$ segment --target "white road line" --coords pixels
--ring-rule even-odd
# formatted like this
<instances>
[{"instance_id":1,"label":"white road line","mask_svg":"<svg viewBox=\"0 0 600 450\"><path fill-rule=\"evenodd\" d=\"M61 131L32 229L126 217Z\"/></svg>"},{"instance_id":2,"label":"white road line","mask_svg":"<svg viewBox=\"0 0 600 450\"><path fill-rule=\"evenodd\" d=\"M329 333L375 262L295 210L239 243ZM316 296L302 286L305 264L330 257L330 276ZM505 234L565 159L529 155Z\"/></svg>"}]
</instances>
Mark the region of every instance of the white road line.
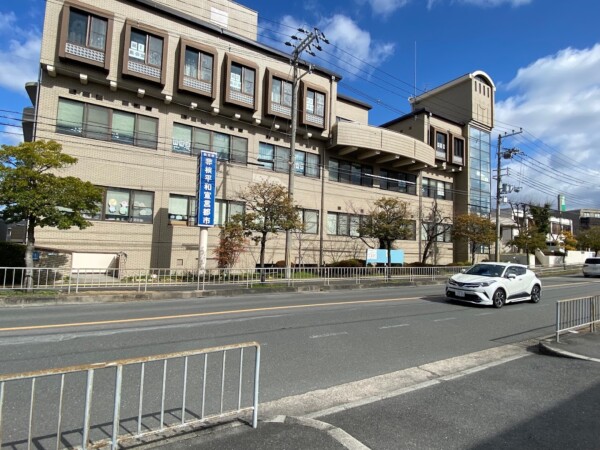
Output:
<instances>
[{"instance_id":1,"label":"white road line","mask_svg":"<svg viewBox=\"0 0 600 450\"><path fill-rule=\"evenodd\" d=\"M475 315L477 316L483 316L495 314L492 312L483 312L485 313L479 313Z\"/></svg>"},{"instance_id":2,"label":"white road line","mask_svg":"<svg viewBox=\"0 0 600 450\"><path fill-rule=\"evenodd\" d=\"M321 338L325 337L329 337L343 335L348 335L348 333L346 332L340 332L338 333L328 333L320 335L313 335L309 337L312 339Z\"/></svg>"},{"instance_id":3,"label":"white road line","mask_svg":"<svg viewBox=\"0 0 600 450\"><path fill-rule=\"evenodd\" d=\"M435 319L434 322L438 322L452 320L456 320L456 318L454 317L448 317L450 318Z\"/></svg>"},{"instance_id":4,"label":"white road line","mask_svg":"<svg viewBox=\"0 0 600 450\"><path fill-rule=\"evenodd\" d=\"M393 325L379 327L379 329L385 329L401 327L409 326L409 324L405 323L401 324Z\"/></svg>"}]
</instances>

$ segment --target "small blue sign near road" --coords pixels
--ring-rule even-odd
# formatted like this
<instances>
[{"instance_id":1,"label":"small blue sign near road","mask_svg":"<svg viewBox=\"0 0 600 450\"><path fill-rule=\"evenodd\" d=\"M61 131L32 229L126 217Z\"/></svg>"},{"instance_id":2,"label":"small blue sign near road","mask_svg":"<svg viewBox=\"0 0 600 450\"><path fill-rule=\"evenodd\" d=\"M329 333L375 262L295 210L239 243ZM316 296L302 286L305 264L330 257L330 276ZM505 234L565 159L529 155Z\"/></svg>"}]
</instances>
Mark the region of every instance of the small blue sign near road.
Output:
<instances>
[{"instance_id":1,"label":"small blue sign near road","mask_svg":"<svg viewBox=\"0 0 600 450\"><path fill-rule=\"evenodd\" d=\"M213 152L201 151L198 157L198 193L197 197L198 201L197 206L197 225L203 227L209 227L214 225L214 213L215 207L216 185L217 161L217 154Z\"/></svg>"},{"instance_id":2,"label":"small blue sign near road","mask_svg":"<svg viewBox=\"0 0 600 450\"><path fill-rule=\"evenodd\" d=\"M387 250L383 249L368 249L367 252L366 263L369 264L378 264L376 263L387 264ZM391 264L404 264L404 250L391 250Z\"/></svg>"}]
</instances>

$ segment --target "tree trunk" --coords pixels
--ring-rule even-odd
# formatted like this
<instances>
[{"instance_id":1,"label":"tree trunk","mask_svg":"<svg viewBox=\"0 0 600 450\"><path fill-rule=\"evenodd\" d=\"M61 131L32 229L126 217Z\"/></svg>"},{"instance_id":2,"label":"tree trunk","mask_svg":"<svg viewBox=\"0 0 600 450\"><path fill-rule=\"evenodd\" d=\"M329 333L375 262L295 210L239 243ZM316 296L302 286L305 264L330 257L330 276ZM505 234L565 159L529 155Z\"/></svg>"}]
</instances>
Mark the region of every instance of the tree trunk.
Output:
<instances>
[{"instance_id":1,"label":"tree trunk","mask_svg":"<svg viewBox=\"0 0 600 450\"><path fill-rule=\"evenodd\" d=\"M391 266L391 257L392 241L388 240L386 240L385 245L386 243L387 257L386 280L390 278Z\"/></svg>"},{"instance_id":2,"label":"tree trunk","mask_svg":"<svg viewBox=\"0 0 600 450\"><path fill-rule=\"evenodd\" d=\"M33 289L33 252L35 248L35 220L27 220L27 241L25 253L25 277L23 281L22 279L22 284L25 288L27 292L31 292Z\"/></svg>"},{"instance_id":3,"label":"tree trunk","mask_svg":"<svg viewBox=\"0 0 600 450\"><path fill-rule=\"evenodd\" d=\"M264 283L266 278L265 276L264 263L265 254L266 242L266 233L263 233L261 237L260 244L260 258L259 262L261 271L260 278L261 283Z\"/></svg>"},{"instance_id":4,"label":"tree trunk","mask_svg":"<svg viewBox=\"0 0 600 450\"><path fill-rule=\"evenodd\" d=\"M424 248L423 251L422 259L421 263L426 265L426 261L429 255L429 251L431 247L433 241L428 238Z\"/></svg>"}]
</instances>

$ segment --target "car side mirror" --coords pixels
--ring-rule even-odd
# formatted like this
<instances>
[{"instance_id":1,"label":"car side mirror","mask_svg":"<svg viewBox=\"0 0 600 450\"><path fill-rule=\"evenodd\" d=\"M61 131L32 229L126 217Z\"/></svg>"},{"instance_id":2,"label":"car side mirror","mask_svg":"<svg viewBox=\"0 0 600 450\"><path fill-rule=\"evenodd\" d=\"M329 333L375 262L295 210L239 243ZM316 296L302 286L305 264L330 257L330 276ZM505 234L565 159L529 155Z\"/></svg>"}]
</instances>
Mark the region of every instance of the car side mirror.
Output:
<instances>
[{"instance_id":1,"label":"car side mirror","mask_svg":"<svg viewBox=\"0 0 600 450\"><path fill-rule=\"evenodd\" d=\"M506 277L509 279L516 279L516 275L514 274L510 274Z\"/></svg>"}]
</instances>

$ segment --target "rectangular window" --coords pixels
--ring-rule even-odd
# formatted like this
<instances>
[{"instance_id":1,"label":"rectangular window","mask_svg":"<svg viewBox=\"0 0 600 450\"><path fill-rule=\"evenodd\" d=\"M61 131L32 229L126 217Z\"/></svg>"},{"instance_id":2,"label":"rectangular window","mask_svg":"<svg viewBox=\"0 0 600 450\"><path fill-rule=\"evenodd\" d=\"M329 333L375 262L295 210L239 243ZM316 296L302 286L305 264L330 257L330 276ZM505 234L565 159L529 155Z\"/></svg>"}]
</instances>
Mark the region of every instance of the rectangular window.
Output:
<instances>
[{"instance_id":1,"label":"rectangular window","mask_svg":"<svg viewBox=\"0 0 600 450\"><path fill-rule=\"evenodd\" d=\"M464 140L455 137L453 140L453 158L452 162L455 164L460 164L460 165L464 164Z\"/></svg>"},{"instance_id":2,"label":"rectangular window","mask_svg":"<svg viewBox=\"0 0 600 450\"><path fill-rule=\"evenodd\" d=\"M307 90L306 109L307 113L315 115L320 117L324 117L325 111L325 96L323 93L309 89Z\"/></svg>"},{"instance_id":3,"label":"rectangular window","mask_svg":"<svg viewBox=\"0 0 600 450\"><path fill-rule=\"evenodd\" d=\"M157 148L158 119L150 117L128 113L100 106L59 98L56 133L82 136L88 138L109 141L155 149Z\"/></svg>"},{"instance_id":4,"label":"rectangular window","mask_svg":"<svg viewBox=\"0 0 600 450\"><path fill-rule=\"evenodd\" d=\"M106 46L108 24L108 20L76 9L70 9L67 42L71 44L96 50L103 52Z\"/></svg>"},{"instance_id":5,"label":"rectangular window","mask_svg":"<svg viewBox=\"0 0 600 450\"><path fill-rule=\"evenodd\" d=\"M99 220L128 222L135 223L152 223L153 219L153 207L154 193L150 192L116 188L107 188L104 193L104 199L101 214L97 217Z\"/></svg>"},{"instance_id":6,"label":"rectangular window","mask_svg":"<svg viewBox=\"0 0 600 450\"><path fill-rule=\"evenodd\" d=\"M272 82L271 91L271 100L272 102L282 106L291 107L292 99L292 94L293 86L291 82L281 79L277 78L273 78Z\"/></svg>"},{"instance_id":7,"label":"rectangular window","mask_svg":"<svg viewBox=\"0 0 600 450\"><path fill-rule=\"evenodd\" d=\"M57 133L59 133L82 136L83 132L84 103L61 99L59 100L57 119Z\"/></svg>"},{"instance_id":8,"label":"rectangular window","mask_svg":"<svg viewBox=\"0 0 600 450\"><path fill-rule=\"evenodd\" d=\"M422 192L423 196L431 198L435 198L448 200L452 200L452 184L437 180L427 178L423 178L422 183Z\"/></svg>"},{"instance_id":9,"label":"rectangular window","mask_svg":"<svg viewBox=\"0 0 600 450\"><path fill-rule=\"evenodd\" d=\"M215 225L222 225L229 221L233 216L240 215L244 214L245 210L245 205L241 202L237 202L226 200L219 200L218 198L215 202Z\"/></svg>"},{"instance_id":10,"label":"rectangular window","mask_svg":"<svg viewBox=\"0 0 600 450\"><path fill-rule=\"evenodd\" d=\"M335 181L352 184L373 187L373 168L370 166L361 165L356 163L352 163L345 161L340 161L333 159L329 159L329 177L331 181Z\"/></svg>"},{"instance_id":11,"label":"rectangular window","mask_svg":"<svg viewBox=\"0 0 600 450\"><path fill-rule=\"evenodd\" d=\"M364 220L365 216L357 215L353 215L345 213L328 212L327 219L327 233L331 235L345 236L358 237L359 235L358 231L361 223Z\"/></svg>"},{"instance_id":12,"label":"rectangular window","mask_svg":"<svg viewBox=\"0 0 600 450\"><path fill-rule=\"evenodd\" d=\"M299 211L300 218L304 226L303 232L307 234L317 234L319 227L319 212L316 210L303 209Z\"/></svg>"},{"instance_id":13,"label":"rectangular window","mask_svg":"<svg viewBox=\"0 0 600 450\"><path fill-rule=\"evenodd\" d=\"M247 139L203 129L177 123L174 123L172 134L172 151L176 153L186 154L196 156L203 150L217 153L219 160L225 160L243 163L247 163Z\"/></svg>"},{"instance_id":14,"label":"rectangular window","mask_svg":"<svg viewBox=\"0 0 600 450\"><path fill-rule=\"evenodd\" d=\"M231 66L229 86L232 91L240 92L253 97L254 95L254 90L255 70L236 63L232 63Z\"/></svg>"},{"instance_id":15,"label":"rectangular window","mask_svg":"<svg viewBox=\"0 0 600 450\"><path fill-rule=\"evenodd\" d=\"M447 135L444 133L436 132L436 158L446 160L447 156Z\"/></svg>"},{"instance_id":16,"label":"rectangular window","mask_svg":"<svg viewBox=\"0 0 600 450\"><path fill-rule=\"evenodd\" d=\"M392 171L381 169L381 178L379 178L379 185L381 189L410 194L412 195L416 195L416 190L417 176L412 174Z\"/></svg>"},{"instance_id":17,"label":"rectangular window","mask_svg":"<svg viewBox=\"0 0 600 450\"><path fill-rule=\"evenodd\" d=\"M137 116L137 123L136 136L135 140L137 145L143 147L157 149L158 119L150 117L142 116Z\"/></svg>"},{"instance_id":18,"label":"rectangular window","mask_svg":"<svg viewBox=\"0 0 600 450\"><path fill-rule=\"evenodd\" d=\"M203 81L207 83L212 83L213 59L213 55L190 48L186 48L185 53L185 61L184 74L185 76Z\"/></svg>"},{"instance_id":19,"label":"rectangular window","mask_svg":"<svg viewBox=\"0 0 600 450\"><path fill-rule=\"evenodd\" d=\"M172 194L170 194L169 199L168 215L171 224L176 224L178 223L190 226L194 226L196 222L196 199L195 197Z\"/></svg>"},{"instance_id":20,"label":"rectangular window","mask_svg":"<svg viewBox=\"0 0 600 450\"><path fill-rule=\"evenodd\" d=\"M158 68L162 68L163 42L163 38L156 36L144 31L136 29L131 29L131 33L128 53L130 58L135 60L140 63Z\"/></svg>"},{"instance_id":21,"label":"rectangular window","mask_svg":"<svg viewBox=\"0 0 600 450\"><path fill-rule=\"evenodd\" d=\"M135 141L135 122L136 116L133 114L114 110L112 116L112 141L130 145L134 145Z\"/></svg>"}]
</instances>

